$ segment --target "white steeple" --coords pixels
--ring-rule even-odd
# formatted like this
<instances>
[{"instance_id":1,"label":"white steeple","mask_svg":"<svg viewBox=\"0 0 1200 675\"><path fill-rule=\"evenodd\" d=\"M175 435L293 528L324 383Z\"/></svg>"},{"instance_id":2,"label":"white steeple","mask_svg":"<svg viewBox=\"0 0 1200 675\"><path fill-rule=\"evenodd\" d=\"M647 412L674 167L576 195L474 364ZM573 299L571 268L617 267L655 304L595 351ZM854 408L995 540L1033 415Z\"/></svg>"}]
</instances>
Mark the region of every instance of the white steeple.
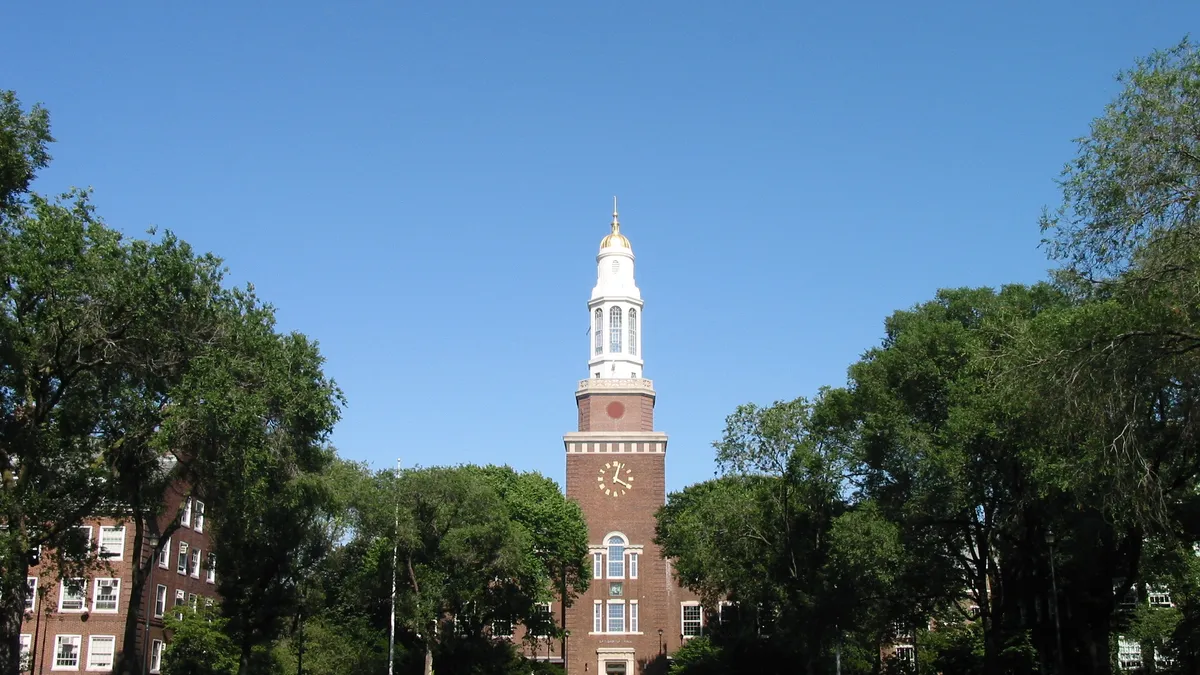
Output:
<instances>
[{"instance_id":1,"label":"white steeple","mask_svg":"<svg viewBox=\"0 0 1200 675\"><path fill-rule=\"evenodd\" d=\"M597 281L588 304L591 329L589 333L589 377L607 379L642 378L643 363L641 345L642 301L634 276L634 255L629 241L620 231L616 200L614 196L614 209L610 233L602 240L597 258Z\"/></svg>"}]
</instances>

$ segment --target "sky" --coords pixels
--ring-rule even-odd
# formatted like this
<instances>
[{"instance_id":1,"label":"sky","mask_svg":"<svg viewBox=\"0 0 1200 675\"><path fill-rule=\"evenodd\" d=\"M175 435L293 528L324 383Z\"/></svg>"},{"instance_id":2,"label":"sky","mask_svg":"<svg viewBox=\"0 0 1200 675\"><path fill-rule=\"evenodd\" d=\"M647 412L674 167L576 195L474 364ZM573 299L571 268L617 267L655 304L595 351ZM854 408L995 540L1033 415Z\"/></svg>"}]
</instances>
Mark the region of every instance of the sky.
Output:
<instances>
[{"instance_id":1,"label":"sky","mask_svg":"<svg viewBox=\"0 0 1200 675\"><path fill-rule=\"evenodd\" d=\"M622 230L633 243L642 295L645 372L657 389L656 428L669 434L666 486L672 491L714 475L713 443L736 405L792 399L845 383L846 368L880 340L886 315L932 298L938 288L1036 282L1052 265L1039 245L1038 216L1060 201L1055 179L1096 116L1119 90L1114 76L1151 51L1172 46L1200 23L1200 2L1150 2L597 2L7 2L0 28L0 87L49 108L57 144L34 189L47 194L90 185L101 217L134 237L155 225L225 259L231 284L250 283L277 308L279 327L316 338L348 403L331 439L342 456L378 467L497 462L564 480L563 434L575 430L574 390L588 370L587 307L599 241L608 232L612 195L619 195Z\"/></svg>"}]
</instances>

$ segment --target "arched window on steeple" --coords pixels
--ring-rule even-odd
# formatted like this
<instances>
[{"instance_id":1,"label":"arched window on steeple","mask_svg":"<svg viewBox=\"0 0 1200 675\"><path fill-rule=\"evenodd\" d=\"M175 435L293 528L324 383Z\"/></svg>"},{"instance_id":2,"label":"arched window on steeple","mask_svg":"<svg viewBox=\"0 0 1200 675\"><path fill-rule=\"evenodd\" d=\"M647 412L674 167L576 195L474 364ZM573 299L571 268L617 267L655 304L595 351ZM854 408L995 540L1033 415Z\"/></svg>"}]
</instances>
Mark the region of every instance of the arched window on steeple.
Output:
<instances>
[{"instance_id":1,"label":"arched window on steeple","mask_svg":"<svg viewBox=\"0 0 1200 675\"><path fill-rule=\"evenodd\" d=\"M609 351L612 353L620 353L622 350L622 316L620 307L612 307L610 311L609 321L610 329L610 347Z\"/></svg>"},{"instance_id":2,"label":"arched window on steeple","mask_svg":"<svg viewBox=\"0 0 1200 675\"><path fill-rule=\"evenodd\" d=\"M628 350L631 355L637 355L637 310L632 308L628 312Z\"/></svg>"},{"instance_id":3,"label":"arched window on steeple","mask_svg":"<svg viewBox=\"0 0 1200 675\"><path fill-rule=\"evenodd\" d=\"M594 321L595 325L593 330L594 334L595 352L597 354L601 354L603 349L603 313L602 309L598 308L595 311L595 317Z\"/></svg>"}]
</instances>

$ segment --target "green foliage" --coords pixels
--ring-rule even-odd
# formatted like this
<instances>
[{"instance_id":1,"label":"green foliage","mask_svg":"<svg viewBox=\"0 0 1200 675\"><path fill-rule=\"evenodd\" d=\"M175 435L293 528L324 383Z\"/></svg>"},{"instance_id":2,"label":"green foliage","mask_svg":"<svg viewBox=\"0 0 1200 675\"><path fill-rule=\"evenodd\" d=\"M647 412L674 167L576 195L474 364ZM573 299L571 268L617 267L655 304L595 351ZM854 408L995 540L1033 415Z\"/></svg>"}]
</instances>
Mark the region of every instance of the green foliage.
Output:
<instances>
[{"instance_id":1,"label":"green foliage","mask_svg":"<svg viewBox=\"0 0 1200 675\"><path fill-rule=\"evenodd\" d=\"M669 675L720 675L729 671L729 666L723 649L713 644L706 636L689 640L674 654L668 671Z\"/></svg>"},{"instance_id":2,"label":"green foliage","mask_svg":"<svg viewBox=\"0 0 1200 675\"><path fill-rule=\"evenodd\" d=\"M178 609L182 619L171 612L163 619L166 627L171 633L163 656L162 675L233 675L238 671L240 650L226 632L227 620L220 617L217 611L202 607L195 610L185 607Z\"/></svg>"},{"instance_id":3,"label":"green foliage","mask_svg":"<svg viewBox=\"0 0 1200 675\"><path fill-rule=\"evenodd\" d=\"M47 166L50 160L48 145L55 140L50 135L49 114L41 105L35 105L26 113L13 91L0 90L0 222L16 212L21 199L28 191L37 171Z\"/></svg>"}]
</instances>

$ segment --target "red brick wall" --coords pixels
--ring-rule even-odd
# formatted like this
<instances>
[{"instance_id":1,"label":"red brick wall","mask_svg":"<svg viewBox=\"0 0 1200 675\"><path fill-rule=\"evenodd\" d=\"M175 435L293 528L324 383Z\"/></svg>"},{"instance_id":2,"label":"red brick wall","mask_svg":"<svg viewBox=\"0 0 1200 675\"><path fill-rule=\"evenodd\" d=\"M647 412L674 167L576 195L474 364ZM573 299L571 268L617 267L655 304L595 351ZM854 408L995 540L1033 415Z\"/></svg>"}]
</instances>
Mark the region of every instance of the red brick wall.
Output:
<instances>
[{"instance_id":1,"label":"red brick wall","mask_svg":"<svg viewBox=\"0 0 1200 675\"><path fill-rule=\"evenodd\" d=\"M577 398L579 414L579 431L615 431L632 432L653 430L654 396L645 394L607 394L593 393ZM620 416L613 417L614 413Z\"/></svg>"}]
</instances>

